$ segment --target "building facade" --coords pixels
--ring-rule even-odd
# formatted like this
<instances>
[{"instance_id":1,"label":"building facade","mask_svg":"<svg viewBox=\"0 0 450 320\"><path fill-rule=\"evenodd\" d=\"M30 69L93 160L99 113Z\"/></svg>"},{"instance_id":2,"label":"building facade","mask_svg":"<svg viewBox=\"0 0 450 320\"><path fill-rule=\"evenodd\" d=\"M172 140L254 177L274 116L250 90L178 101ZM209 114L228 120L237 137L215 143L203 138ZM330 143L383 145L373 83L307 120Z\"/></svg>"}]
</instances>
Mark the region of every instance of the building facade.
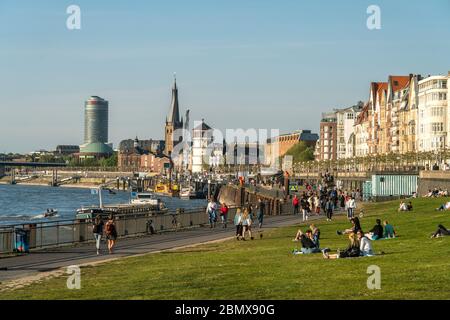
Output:
<instances>
[{"instance_id":1,"label":"building facade","mask_svg":"<svg viewBox=\"0 0 450 320\"><path fill-rule=\"evenodd\" d=\"M361 111L363 107L363 102L359 102L359 103L351 107L342 109L336 109L337 131L337 159L341 159L348 158L353 156L353 141L352 136L354 132L354 126L356 122L357 118Z\"/></svg>"},{"instance_id":2,"label":"building facade","mask_svg":"<svg viewBox=\"0 0 450 320\"><path fill-rule=\"evenodd\" d=\"M264 151L265 157L264 163L268 165L273 165L276 161L280 157L284 156L287 152L287 151L300 142L304 141L306 145L314 149L318 140L319 140L319 135L310 131L312 130L298 130L288 134L282 135L268 139L264 147Z\"/></svg>"},{"instance_id":3,"label":"building facade","mask_svg":"<svg viewBox=\"0 0 450 320\"><path fill-rule=\"evenodd\" d=\"M105 100L97 96L91 96L85 103L85 113L84 140L84 144L95 143L95 142L108 143L108 101Z\"/></svg>"},{"instance_id":4,"label":"building facade","mask_svg":"<svg viewBox=\"0 0 450 320\"><path fill-rule=\"evenodd\" d=\"M320 128L319 141L316 146L316 150L315 154L316 156L316 160L337 160L337 117L335 112L330 112L328 113L323 113L320 124Z\"/></svg>"},{"instance_id":5,"label":"building facade","mask_svg":"<svg viewBox=\"0 0 450 320\"><path fill-rule=\"evenodd\" d=\"M170 161L169 157L168 157L162 153L164 141L158 140L139 140L137 137L133 140L130 139L121 141L118 152L118 166L121 171L134 171L158 173L164 173L165 167Z\"/></svg>"},{"instance_id":6,"label":"building facade","mask_svg":"<svg viewBox=\"0 0 450 320\"><path fill-rule=\"evenodd\" d=\"M84 131L84 144L80 145L80 152L75 154L81 160L94 158L98 159L102 158L106 158L112 155L113 153L112 145L108 144L108 101L97 96L91 96L85 103L85 107L84 111L85 116Z\"/></svg>"},{"instance_id":7,"label":"building facade","mask_svg":"<svg viewBox=\"0 0 450 320\"><path fill-rule=\"evenodd\" d=\"M449 93L448 84L450 73L446 76L430 76L418 82L418 142L418 151L436 151L441 150L448 146L449 124L449 104L448 97Z\"/></svg>"}]
</instances>

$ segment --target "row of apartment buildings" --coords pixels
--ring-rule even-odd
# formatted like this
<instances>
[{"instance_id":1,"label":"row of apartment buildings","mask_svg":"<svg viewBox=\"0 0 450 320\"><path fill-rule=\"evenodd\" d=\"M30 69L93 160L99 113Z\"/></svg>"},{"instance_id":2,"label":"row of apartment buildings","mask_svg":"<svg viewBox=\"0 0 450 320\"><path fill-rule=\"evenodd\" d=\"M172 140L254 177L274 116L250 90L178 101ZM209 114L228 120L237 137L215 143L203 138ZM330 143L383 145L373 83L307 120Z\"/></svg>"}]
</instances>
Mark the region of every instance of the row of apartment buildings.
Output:
<instances>
[{"instance_id":1,"label":"row of apartment buildings","mask_svg":"<svg viewBox=\"0 0 450 320\"><path fill-rule=\"evenodd\" d=\"M335 160L348 158L390 154L390 153L403 154L414 152L441 151L450 145L450 90L449 86L450 70L447 75L424 76L411 74L406 76L389 76L386 82L371 82L368 101L364 103L360 102L352 107L334 110L323 114L320 124L320 132L315 154L317 160Z\"/></svg>"}]
</instances>

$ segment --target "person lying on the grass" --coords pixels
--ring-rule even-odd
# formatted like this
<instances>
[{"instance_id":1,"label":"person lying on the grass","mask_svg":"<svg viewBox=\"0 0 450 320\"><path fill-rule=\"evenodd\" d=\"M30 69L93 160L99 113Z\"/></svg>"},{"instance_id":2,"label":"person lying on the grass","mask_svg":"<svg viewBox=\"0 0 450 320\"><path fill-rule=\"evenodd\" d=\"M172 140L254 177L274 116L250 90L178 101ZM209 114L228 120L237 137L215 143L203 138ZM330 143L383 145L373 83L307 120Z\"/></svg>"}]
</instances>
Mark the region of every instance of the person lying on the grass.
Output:
<instances>
[{"instance_id":1,"label":"person lying on the grass","mask_svg":"<svg viewBox=\"0 0 450 320\"><path fill-rule=\"evenodd\" d=\"M447 202L444 204L443 204L438 208L435 209L441 211L447 210L450 210L450 200L449 202Z\"/></svg>"},{"instance_id":2,"label":"person lying on the grass","mask_svg":"<svg viewBox=\"0 0 450 320\"><path fill-rule=\"evenodd\" d=\"M380 219L376 219L376 224L365 236L371 240L377 240L383 238L383 231L384 233L383 226L381 225L381 221Z\"/></svg>"},{"instance_id":3,"label":"person lying on the grass","mask_svg":"<svg viewBox=\"0 0 450 320\"><path fill-rule=\"evenodd\" d=\"M394 238L396 237L396 233L393 226L391 224L390 225L386 219L383 224L384 224L384 232L383 237L386 238Z\"/></svg>"},{"instance_id":4,"label":"person lying on the grass","mask_svg":"<svg viewBox=\"0 0 450 320\"><path fill-rule=\"evenodd\" d=\"M430 237L433 238L447 236L449 236L450 234L450 230L445 227L442 224L438 225L437 231Z\"/></svg>"},{"instance_id":5,"label":"person lying on the grass","mask_svg":"<svg viewBox=\"0 0 450 320\"><path fill-rule=\"evenodd\" d=\"M320 251L318 245L314 242L313 238L312 231L308 229L304 234L300 229L298 232L294 241L299 241L300 239L302 247L300 252L295 251L294 249L294 253L309 254L315 253L319 253Z\"/></svg>"},{"instance_id":6,"label":"person lying on the grass","mask_svg":"<svg viewBox=\"0 0 450 320\"><path fill-rule=\"evenodd\" d=\"M354 233L351 233L349 236L350 243L348 247L343 251L339 251L335 254L329 254L329 249L325 249L322 251L325 259L337 259L342 258L359 257L360 255L360 244L356 237Z\"/></svg>"},{"instance_id":7,"label":"person lying on the grass","mask_svg":"<svg viewBox=\"0 0 450 320\"><path fill-rule=\"evenodd\" d=\"M352 227L343 231L337 231L335 232L339 235L348 234L356 234L357 231L361 229L361 227L360 222L358 217L354 217L350 220L352 224Z\"/></svg>"}]
</instances>

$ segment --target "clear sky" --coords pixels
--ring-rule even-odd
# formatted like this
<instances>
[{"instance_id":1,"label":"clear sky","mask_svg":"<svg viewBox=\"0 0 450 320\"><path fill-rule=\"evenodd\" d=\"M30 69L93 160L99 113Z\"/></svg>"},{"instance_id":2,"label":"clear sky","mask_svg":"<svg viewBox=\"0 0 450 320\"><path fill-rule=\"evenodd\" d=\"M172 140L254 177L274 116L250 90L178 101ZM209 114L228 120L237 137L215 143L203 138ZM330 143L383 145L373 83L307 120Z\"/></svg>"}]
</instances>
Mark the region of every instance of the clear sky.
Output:
<instances>
[{"instance_id":1,"label":"clear sky","mask_svg":"<svg viewBox=\"0 0 450 320\"><path fill-rule=\"evenodd\" d=\"M110 102L109 140L115 144L126 138L163 138L163 126L169 106L173 72L177 73L181 111L191 108L191 120L204 119L211 126L219 128L276 128L285 133L297 129L318 130L321 112L351 105L360 100L367 100L370 81L385 81L389 74L446 74L450 69L450 0L388 0L309 1L297 0L171 0L167 1L21 0L0 0L0 152L28 152L42 148L54 149L57 144L79 144L83 142L83 103L90 95L99 95ZM76 3L81 9L81 30L67 30L66 25L66 7ZM373 3L381 8L381 30L370 30L366 27L367 7Z\"/></svg>"}]
</instances>

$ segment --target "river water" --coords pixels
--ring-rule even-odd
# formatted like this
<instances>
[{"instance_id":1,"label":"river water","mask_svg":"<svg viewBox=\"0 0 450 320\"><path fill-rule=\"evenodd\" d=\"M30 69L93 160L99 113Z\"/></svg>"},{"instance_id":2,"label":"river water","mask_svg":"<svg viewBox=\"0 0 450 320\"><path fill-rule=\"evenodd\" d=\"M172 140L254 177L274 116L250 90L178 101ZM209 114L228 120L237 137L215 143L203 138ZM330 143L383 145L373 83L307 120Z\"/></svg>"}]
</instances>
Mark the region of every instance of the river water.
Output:
<instances>
[{"instance_id":1,"label":"river water","mask_svg":"<svg viewBox=\"0 0 450 320\"><path fill-rule=\"evenodd\" d=\"M43 214L49 207L58 210L58 215L51 218L52 220L63 219L70 219L75 217L76 209L85 206L99 205L99 195L91 195L91 190L87 188L54 187L44 186L37 186L19 185L0 185L0 224L10 224L33 220L39 221L43 220ZM183 200L178 198L164 197L160 197L170 210L178 208L193 209L207 206L206 200ZM104 190L102 193L103 204L125 204L130 202L130 192L116 191L116 195Z\"/></svg>"}]
</instances>

